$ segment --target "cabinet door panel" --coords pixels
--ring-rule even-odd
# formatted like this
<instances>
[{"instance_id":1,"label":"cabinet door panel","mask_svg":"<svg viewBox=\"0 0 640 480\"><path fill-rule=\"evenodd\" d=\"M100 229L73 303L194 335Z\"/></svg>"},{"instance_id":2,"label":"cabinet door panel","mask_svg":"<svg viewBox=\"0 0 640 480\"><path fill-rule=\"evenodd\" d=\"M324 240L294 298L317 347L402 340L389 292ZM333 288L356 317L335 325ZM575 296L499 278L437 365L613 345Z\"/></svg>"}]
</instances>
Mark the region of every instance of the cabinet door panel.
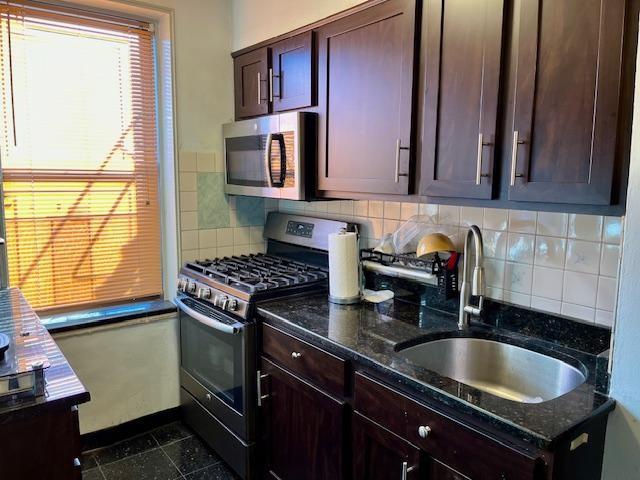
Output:
<instances>
[{"instance_id":1,"label":"cabinet door panel","mask_svg":"<svg viewBox=\"0 0 640 480\"><path fill-rule=\"evenodd\" d=\"M420 450L401 438L360 414L355 412L353 416L352 428L353 446L353 478L360 480L381 480L406 478L408 480L420 478ZM406 477L403 476L403 470L406 471Z\"/></svg>"},{"instance_id":2,"label":"cabinet door panel","mask_svg":"<svg viewBox=\"0 0 640 480\"><path fill-rule=\"evenodd\" d=\"M509 199L514 200L585 204L610 204L615 154L625 4L624 0L520 0L515 7L514 41L517 47L513 120Z\"/></svg>"},{"instance_id":3,"label":"cabinet door panel","mask_svg":"<svg viewBox=\"0 0 640 480\"><path fill-rule=\"evenodd\" d=\"M234 59L234 82L235 110L236 118L242 118L265 114L269 113L268 91L269 57L269 49L265 47L239 56Z\"/></svg>"},{"instance_id":4,"label":"cabinet door panel","mask_svg":"<svg viewBox=\"0 0 640 480\"><path fill-rule=\"evenodd\" d=\"M371 193L406 194L409 188L411 124L416 5L414 0L390 0L322 27L318 32L319 64L319 109L321 116L319 132L319 189Z\"/></svg>"},{"instance_id":5,"label":"cabinet door panel","mask_svg":"<svg viewBox=\"0 0 640 480\"><path fill-rule=\"evenodd\" d=\"M423 167L420 193L433 196L451 196L469 198L492 198L493 174L502 36L503 0L429 0L426 4L427 30L425 38L425 96L423 116L423 141L422 145Z\"/></svg>"},{"instance_id":6,"label":"cabinet door panel","mask_svg":"<svg viewBox=\"0 0 640 480\"><path fill-rule=\"evenodd\" d=\"M268 375L268 396L263 414L263 424L266 437L264 444L266 451L266 474L282 480L313 479L343 479L345 403L318 389L263 358L262 363L262 372Z\"/></svg>"},{"instance_id":7,"label":"cabinet door panel","mask_svg":"<svg viewBox=\"0 0 640 480\"><path fill-rule=\"evenodd\" d=\"M313 89L313 31L302 34L279 42L272 46L272 62L273 66L272 91L273 111L282 111L307 107L313 105L314 100Z\"/></svg>"}]
</instances>

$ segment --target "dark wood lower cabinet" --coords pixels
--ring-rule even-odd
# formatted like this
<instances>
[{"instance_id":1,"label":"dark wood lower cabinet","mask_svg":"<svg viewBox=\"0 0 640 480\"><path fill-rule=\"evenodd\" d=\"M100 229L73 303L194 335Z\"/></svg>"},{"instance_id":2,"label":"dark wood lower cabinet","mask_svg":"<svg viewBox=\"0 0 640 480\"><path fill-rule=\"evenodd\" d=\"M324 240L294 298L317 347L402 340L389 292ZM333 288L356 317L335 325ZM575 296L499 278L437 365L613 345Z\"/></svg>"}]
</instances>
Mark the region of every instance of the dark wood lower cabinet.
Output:
<instances>
[{"instance_id":1,"label":"dark wood lower cabinet","mask_svg":"<svg viewBox=\"0 0 640 480\"><path fill-rule=\"evenodd\" d=\"M262 357L262 374L268 377L264 380L263 391L266 395L262 412L264 439L264 457L265 478L288 480L306 479L310 480L333 479L339 480L345 477L344 473L345 432L347 416L346 403L317 388L293 374Z\"/></svg>"}]
</instances>

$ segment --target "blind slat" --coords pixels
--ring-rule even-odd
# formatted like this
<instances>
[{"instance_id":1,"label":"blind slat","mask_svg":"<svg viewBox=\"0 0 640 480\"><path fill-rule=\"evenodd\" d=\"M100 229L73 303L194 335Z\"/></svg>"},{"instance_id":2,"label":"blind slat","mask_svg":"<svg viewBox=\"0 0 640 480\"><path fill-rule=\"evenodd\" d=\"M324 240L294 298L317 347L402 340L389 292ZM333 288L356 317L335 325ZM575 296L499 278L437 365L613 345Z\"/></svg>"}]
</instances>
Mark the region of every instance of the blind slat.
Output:
<instances>
[{"instance_id":1,"label":"blind slat","mask_svg":"<svg viewBox=\"0 0 640 480\"><path fill-rule=\"evenodd\" d=\"M157 144L153 47L152 34L144 29L120 25L83 15L77 16L67 7L58 11L53 7L43 11L11 5L0 5L0 88L2 95L1 140L5 216L10 283L21 288L29 301L38 310L61 310L155 296L162 294L158 190ZM14 128L17 142L13 142Z\"/></svg>"}]
</instances>

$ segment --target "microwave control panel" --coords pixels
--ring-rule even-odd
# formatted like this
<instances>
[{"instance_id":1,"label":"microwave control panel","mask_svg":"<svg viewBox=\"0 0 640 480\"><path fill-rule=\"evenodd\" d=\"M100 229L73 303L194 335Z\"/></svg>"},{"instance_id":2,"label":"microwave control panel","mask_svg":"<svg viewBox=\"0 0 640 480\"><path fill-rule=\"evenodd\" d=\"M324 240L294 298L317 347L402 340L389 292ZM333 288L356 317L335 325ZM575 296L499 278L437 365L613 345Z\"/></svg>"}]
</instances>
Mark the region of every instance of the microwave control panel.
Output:
<instances>
[{"instance_id":1,"label":"microwave control panel","mask_svg":"<svg viewBox=\"0 0 640 480\"><path fill-rule=\"evenodd\" d=\"M315 224L296 221L288 221L286 229L286 233L292 235L301 237L312 238L314 226Z\"/></svg>"}]
</instances>

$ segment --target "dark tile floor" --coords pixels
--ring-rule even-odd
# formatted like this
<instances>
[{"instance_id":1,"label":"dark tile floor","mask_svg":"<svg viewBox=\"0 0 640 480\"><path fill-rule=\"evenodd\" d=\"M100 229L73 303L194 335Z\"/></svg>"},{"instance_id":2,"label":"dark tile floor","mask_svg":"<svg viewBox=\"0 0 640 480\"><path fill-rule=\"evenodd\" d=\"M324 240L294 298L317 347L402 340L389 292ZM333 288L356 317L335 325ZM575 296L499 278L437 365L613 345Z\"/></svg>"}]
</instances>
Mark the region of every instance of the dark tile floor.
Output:
<instances>
[{"instance_id":1,"label":"dark tile floor","mask_svg":"<svg viewBox=\"0 0 640 480\"><path fill-rule=\"evenodd\" d=\"M236 480L237 478L218 456L212 451L182 423L175 422L104 448L83 453L82 463L83 480L172 480L176 479L195 480Z\"/></svg>"}]
</instances>

